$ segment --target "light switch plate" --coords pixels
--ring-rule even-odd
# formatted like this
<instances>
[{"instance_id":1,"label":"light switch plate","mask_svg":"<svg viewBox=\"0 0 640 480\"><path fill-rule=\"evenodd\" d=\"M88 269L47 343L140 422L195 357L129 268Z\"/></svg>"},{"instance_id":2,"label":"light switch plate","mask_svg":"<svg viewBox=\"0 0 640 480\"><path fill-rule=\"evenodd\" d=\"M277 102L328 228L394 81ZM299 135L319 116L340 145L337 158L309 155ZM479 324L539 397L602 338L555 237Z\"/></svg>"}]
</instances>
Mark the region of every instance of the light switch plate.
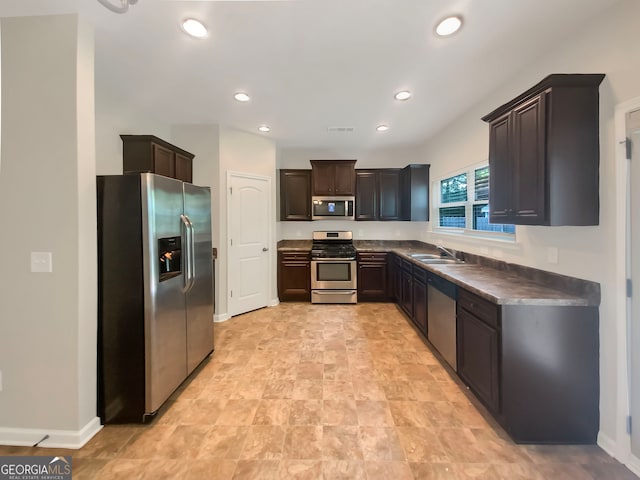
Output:
<instances>
[{"instance_id":1,"label":"light switch plate","mask_svg":"<svg viewBox=\"0 0 640 480\"><path fill-rule=\"evenodd\" d=\"M558 248L556 247L548 247L547 250L547 259L548 263L553 264L558 264L559 259L559 255Z\"/></svg>"},{"instance_id":2,"label":"light switch plate","mask_svg":"<svg viewBox=\"0 0 640 480\"><path fill-rule=\"evenodd\" d=\"M38 273L52 273L52 252L31 252L31 272Z\"/></svg>"}]
</instances>

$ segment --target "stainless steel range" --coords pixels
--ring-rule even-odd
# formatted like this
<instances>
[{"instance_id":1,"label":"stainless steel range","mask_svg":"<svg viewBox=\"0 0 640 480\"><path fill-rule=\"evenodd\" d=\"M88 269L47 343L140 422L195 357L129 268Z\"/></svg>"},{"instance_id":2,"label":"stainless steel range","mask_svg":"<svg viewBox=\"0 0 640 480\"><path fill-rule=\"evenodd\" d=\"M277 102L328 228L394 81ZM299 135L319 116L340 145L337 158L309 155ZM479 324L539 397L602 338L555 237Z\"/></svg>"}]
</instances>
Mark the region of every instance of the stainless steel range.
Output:
<instances>
[{"instance_id":1,"label":"stainless steel range","mask_svg":"<svg viewBox=\"0 0 640 480\"><path fill-rule=\"evenodd\" d=\"M353 235L351 231L314 231L313 236L313 243L311 253L311 303L357 303L357 277L356 250L353 244Z\"/></svg>"}]
</instances>

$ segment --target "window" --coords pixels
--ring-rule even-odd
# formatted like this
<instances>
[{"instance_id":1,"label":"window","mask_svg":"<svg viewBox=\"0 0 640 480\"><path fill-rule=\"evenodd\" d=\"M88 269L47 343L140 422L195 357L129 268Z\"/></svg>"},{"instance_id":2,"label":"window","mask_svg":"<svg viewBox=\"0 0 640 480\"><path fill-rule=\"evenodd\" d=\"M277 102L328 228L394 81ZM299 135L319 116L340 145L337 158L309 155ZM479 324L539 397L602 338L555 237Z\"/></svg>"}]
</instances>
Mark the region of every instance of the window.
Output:
<instances>
[{"instance_id":1,"label":"window","mask_svg":"<svg viewBox=\"0 0 640 480\"><path fill-rule=\"evenodd\" d=\"M455 175L441 179L439 183L439 198L437 199L439 227L455 229L486 232L492 232L511 235L515 234L515 226L507 224L495 224L489 223L489 168L486 164Z\"/></svg>"}]
</instances>

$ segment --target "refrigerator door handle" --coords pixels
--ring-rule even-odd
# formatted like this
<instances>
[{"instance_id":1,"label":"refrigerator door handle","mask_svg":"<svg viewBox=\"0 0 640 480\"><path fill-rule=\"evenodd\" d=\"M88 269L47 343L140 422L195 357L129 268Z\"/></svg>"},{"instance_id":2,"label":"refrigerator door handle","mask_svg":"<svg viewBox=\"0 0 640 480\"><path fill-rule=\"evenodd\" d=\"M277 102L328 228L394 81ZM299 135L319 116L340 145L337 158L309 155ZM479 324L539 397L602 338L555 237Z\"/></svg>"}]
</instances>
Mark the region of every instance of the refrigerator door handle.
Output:
<instances>
[{"instance_id":1,"label":"refrigerator door handle","mask_svg":"<svg viewBox=\"0 0 640 480\"><path fill-rule=\"evenodd\" d=\"M192 266L191 255L191 235L190 222L187 216L181 214L180 218L183 228L183 244L182 248L184 253L183 258L184 269L183 280L183 286L182 290L186 293L191 287L191 278L192 274L191 270Z\"/></svg>"},{"instance_id":2,"label":"refrigerator door handle","mask_svg":"<svg viewBox=\"0 0 640 480\"><path fill-rule=\"evenodd\" d=\"M195 283L195 271L196 267L195 252L195 232L193 224L188 216L186 216L190 233L189 238L189 252L188 252L190 264L190 275L189 282L188 291L192 289Z\"/></svg>"}]
</instances>

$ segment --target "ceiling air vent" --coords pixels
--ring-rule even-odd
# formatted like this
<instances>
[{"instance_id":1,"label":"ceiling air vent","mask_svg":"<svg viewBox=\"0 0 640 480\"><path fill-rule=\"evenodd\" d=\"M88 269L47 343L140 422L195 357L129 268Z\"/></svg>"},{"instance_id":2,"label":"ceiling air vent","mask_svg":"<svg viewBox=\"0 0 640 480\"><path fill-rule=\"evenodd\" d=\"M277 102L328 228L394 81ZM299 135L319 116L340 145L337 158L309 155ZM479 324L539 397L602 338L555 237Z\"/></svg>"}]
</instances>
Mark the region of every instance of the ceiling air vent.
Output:
<instances>
[{"instance_id":1,"label":"ceiling air vent","mask_svg":"<svg viewBox=\"0 0 640 480\"><path fill-rule=\"evenodd\" d=\"M349 133L354 131L354 127L328 127L327 130L328 133Z\"/></svg>"}]
</instances>

